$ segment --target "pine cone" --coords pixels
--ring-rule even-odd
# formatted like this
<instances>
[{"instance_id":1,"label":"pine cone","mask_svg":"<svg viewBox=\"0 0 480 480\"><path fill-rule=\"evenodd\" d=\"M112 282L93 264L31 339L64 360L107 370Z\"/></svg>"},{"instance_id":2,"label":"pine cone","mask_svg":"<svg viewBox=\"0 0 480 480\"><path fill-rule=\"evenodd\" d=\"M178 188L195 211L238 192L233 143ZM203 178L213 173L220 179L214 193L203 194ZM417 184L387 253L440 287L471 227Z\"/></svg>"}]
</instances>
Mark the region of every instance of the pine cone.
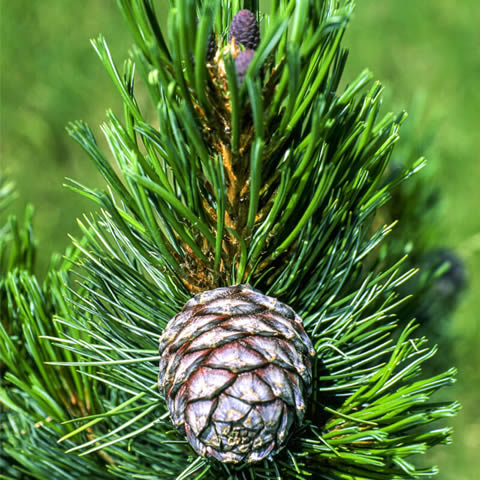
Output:
<instances>
[{"instance_id":1,"label":"pine cone","mask_svg":"<svg viewBox=\"0 0 480 480\"><path fill-rule=\"evenodd\" d=\"M213 60L215 56L217 48L217 47L215 39L215 35L211 32L208 37L208 42L206 58L207 62L209 62Z\"/></svg>"},{"instance_id":2,"label":"pine cone","mask_svg":"<svg viewBox=\"0 0 480 480\"><path fill-rule=\"evenodd\" d=\"M314 355L313 347L301 324L302 320L290 307L245 285L205 291L191 299L180 313L169 322L160 340L160 365L159 386L164 393L172 420L199 455L213 457L223 462L257 462L281 449L291 426L301 424L305 410L304 397L311 383L310 356Z\"/></svg>"},{"instance_id":3,"label":"pine cone","mask_svg":"<svg viewBox=\"0 0 480 480\"><path fill-rule=\"evenodd\" d=\"M447 269L437 278L433 285L433 290L438 301L454 305L458 299L459 294L464 290L467 284L467 275L465 265L459 256L453 251L446 248L441 248L430 252L426 255L423 261L423 268L428 269L432 271L437 269L444 264L449 264Z\"/></svg>"},{"instance_id":4,"label":"pine cone","mask_svg":"<svg viewBox=\"0 0 480 480\"><path fill-rule=\"evenodd\" d=\"M228 41L230 42L234 36L236 42L248 49L256 50L259 44L260 36L259 26L254 14L248 10L244 9L239 11L232 20L230 27Z\"/></svg>"},{"instance_id":5,"label":"pine cone","mask_svg":"<svg viewBox=\"0 0 480 480\"><path fill-rule=\"evenodd\" d=\"M208 36L207 50L206 55L206 63L210 62L214 59L217 49L215 34L211 31ZM195 65L195 59L193 53L190 53L191 59L192 64ZM196 21L196 25L198 29L198 26L200 21L197 17Z\"/></svg>"},{"instance_id":6,"label":"pine cone","mask_svg":"<svg viewBox=\"0 0 480 480\"><path fill-rule=\"evenodd\" d=\"M253 57L255 53L253 50L246 49L248 50L241 51L237 56L235 60L235 66L237 78L237 82L239 89L241 86L245 78L248 68Z\"/></svg>"}]
</instances>

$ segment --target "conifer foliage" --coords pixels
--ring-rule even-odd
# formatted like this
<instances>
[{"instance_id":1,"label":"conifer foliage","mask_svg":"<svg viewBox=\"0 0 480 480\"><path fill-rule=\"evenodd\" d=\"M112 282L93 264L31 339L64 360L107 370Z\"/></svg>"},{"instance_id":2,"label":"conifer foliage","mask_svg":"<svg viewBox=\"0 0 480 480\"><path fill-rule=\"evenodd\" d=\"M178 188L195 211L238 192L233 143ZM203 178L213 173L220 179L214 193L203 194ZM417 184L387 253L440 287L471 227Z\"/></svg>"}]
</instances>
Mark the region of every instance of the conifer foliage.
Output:
<instances>
[{"instance_id":1,"label":"conifer foliage","mask_svg":"<svg viewBox=\"0 0 480 480\"><path fill-rule=\"evenodd\" d=\"M2 377L2 438L11 461L11 476L21 478L23 473L41 479L127 478L132 479L413 479L435 473L436 468L417 467L413 456L450 440L451 429L430 423L455 414L459 404L432 402L431 394L454 381L455 369L422 377L422 366L437 350L415 334L416 327L400 287L414 274L389 246L394 222L384 225L380 214L395 190L423 165L423 159L415 160L392 176L387 167L406 114L381 113L382 87L366 70L343 87L340 82L348 53L340 45L353 10L353 1L272 1L267 13L254 1L172 0L165 26L153 0L117 0L135 41L131 54L120 69L102 36L91 42L124 102L123 117L111 111L102 127L110 152L103 152L90 128L83 121L70 124L69 131L93 160L107 183L102 190L70 182L70 187L95 202L99 210L79 221L81 233L63 262L57 258L42 285L22 262L3 266L8 274L0 285L0 297L7 320L1 331L0 359L8 372ZM193 401L191 395L212 377L199 377L192 351L212 368L222 369L222 386ZM238 416L225 429L226 439L212 456L213 430L224 420L217 416L222 400ZM238 362L229 366L222 339L234 342ZM218 291L255 298L246 306L244 297L232 307ZM260 435L247 427L257 420L252 412L267 412ZM230 445L228 435L239 426L248 442ZM252 368L246 356L247 344L264 358ZM201 350L192 349L203 338L205 324L213 342ZM135 81L143 81L150 101L136 97ZM191 314L209 290L208 310ZM276 404L289 426L271 420ZM192 336L177 333L188 319ZM242 401L246 387L250 393L248 409ZM20 235L11 235L10 244L20 246ZM252 455L243 448L266 448Z\"/></svg>"}]
</instances>

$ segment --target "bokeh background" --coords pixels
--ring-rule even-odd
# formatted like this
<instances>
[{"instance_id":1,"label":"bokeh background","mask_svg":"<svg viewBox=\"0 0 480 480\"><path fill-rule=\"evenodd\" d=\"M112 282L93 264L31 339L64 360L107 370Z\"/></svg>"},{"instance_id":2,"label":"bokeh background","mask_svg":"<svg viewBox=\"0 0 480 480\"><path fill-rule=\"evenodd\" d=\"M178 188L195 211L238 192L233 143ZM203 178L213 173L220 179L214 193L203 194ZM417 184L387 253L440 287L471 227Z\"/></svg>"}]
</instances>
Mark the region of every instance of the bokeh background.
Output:
<instances>
[{"instance_id":1,"label":"bokeh background","mask_svg":"<svg viewBox=\"0 0 480 480\"><path fill-rule=\"evenodd\" d=\"M434 146L428 152L430 167L436 170L435 178L443 197L440 231L443 245L454 248L466 262L470 287L448 329L459 374L459 383L447 394L463 403L461 414L451 422L455 426L454 444L449 447L438 447L430 454L440 467L442 480L474 480L480 476L480 323L477 319L480 308L480 96L480 36L478 26L480 3L476 0L453 2L449 0L357 0L356 12L346 38L350 56L345 78L352 79L367 66L386 87L386 107L397 110L409 107L419 93L427 97L427 108L423 122L426 129L433 124L436 132ZM35 229L39 244L39 272L45 271L51 252L63 250L69 243L68 235L77 233L76 219L93 207L85 199L63 187L67 176L90 186L101 185L101 180L87 157L65 132L65 125L72 120L83 118L100 134L98 126L103 121L107 107L121 113L120 100L87 40L103 32L117 61L124 59L132 41L113 0L51 0L42 2L30 0L0 0L0 23L0 106L0 163L17 185L18 197L11 212L22 215L27 202L36 206Z\"/></svg>"}]
</instances>

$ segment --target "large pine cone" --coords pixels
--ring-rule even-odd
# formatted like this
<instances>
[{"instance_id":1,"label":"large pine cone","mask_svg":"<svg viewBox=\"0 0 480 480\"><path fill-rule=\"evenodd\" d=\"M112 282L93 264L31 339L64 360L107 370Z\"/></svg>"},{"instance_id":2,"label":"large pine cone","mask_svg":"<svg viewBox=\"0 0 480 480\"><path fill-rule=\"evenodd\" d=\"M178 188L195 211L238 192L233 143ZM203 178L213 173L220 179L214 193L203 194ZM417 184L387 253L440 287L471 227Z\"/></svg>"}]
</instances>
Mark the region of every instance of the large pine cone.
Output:
<instances>
[{"instance_id":1,"label":"large pine cone","mask_svg":"<svg viewBox=\"0 0 480 480\"><path fill-rule=\"evenodd\" d=\"M291 426L302 422L305 410L304 396L311 383L311 366L309 357L314 355L314 349L302 326L302 320L290 307L245 285L205 291L191 299L180 313L169 322L160 340L160 365L159 386L163 390L172 420L199 455L214 457L222 462L256 462L278 451L284 442Z\"/></svg>"}]
</instances>

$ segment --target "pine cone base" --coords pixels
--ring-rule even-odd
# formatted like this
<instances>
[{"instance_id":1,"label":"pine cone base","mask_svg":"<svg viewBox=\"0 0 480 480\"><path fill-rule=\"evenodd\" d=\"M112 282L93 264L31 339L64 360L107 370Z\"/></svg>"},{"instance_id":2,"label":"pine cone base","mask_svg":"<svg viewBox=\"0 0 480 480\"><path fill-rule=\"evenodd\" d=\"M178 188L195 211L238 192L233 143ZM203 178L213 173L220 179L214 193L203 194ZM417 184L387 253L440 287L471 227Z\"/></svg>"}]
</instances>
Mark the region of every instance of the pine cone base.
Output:
<instances>
[{"instance_id":1,"label":"pine cone base","mask_svg":"<svg viewBox=\"0 0 480 480\"><path fill-rule=\"evenodd\" d=\"M160 363L159 386L165 396L172 421L199 455L211 457L226 463L250 463L259 461L277 452L283 445L292 426L301 424L305 411L305 398L311 383L311 367L310 358L314 353L313 347L302 326L302 320L290 307L245 285L205 291L191 299L180 313L169 322L160 340Z\"/></svg>"}]
</instances>

